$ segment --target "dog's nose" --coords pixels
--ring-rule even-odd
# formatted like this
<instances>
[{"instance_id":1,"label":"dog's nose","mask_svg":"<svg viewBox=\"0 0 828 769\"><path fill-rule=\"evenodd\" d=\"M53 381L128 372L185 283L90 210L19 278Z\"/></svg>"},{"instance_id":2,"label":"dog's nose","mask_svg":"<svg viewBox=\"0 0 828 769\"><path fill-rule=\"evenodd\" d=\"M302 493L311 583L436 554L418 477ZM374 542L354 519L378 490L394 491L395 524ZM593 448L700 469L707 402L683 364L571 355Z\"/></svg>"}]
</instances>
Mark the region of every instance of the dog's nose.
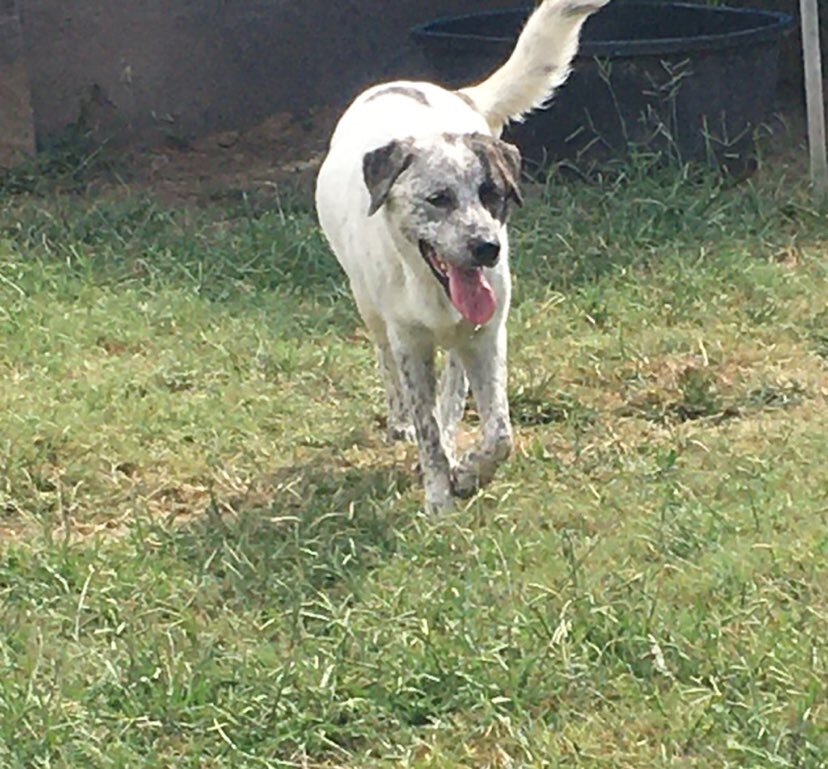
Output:
<instances>
[{"instance_id":1,"label":"dog's nose","mask_svg":"<svg viewBox=\"0 0 828 769\"><path fill-rule=\"evenodd\" d=\"M497 242L493 242L481 240L477 240L472 243L472 250L474 261L477 266L492 267L496 265L500 254L500 244Z\"/></svg>"}]
</instances>

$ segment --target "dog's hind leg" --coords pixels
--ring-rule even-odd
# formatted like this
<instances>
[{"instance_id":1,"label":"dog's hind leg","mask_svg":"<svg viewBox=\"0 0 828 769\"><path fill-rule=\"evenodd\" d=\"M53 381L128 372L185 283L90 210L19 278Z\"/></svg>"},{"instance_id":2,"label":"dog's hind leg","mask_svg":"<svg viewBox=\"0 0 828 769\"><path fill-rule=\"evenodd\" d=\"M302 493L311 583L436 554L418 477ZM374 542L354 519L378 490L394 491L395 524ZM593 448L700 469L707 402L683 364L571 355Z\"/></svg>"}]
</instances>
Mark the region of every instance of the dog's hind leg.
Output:
<instances>
[{"instance_id":1,"label":"dog's hind leg","mask_svg":"<svg viewBox=\"0 0 828 769\"><path fill-rule=\"evenodd\" d=\"M480 417L481 435L478 446L465 454L456 468L453 481L453 488L456 495L462 497L470 496L492 480L497 468L511 453L513 442L507 394L507 338L505 326L479 332L468 344L458 351L465 366Z\"/></svg>"},{"instance_id":2,"label":"dog's hind leg","mask_svg":"<svg viewBox=\"0 0 828 769\"><path fill-rule=\"evenodd\" d=\"M457 428L464 412L468 391L468 382L462 362L455 352L450 352L447 356L441 379L438 401L438 416L443 438L443 444L452 465L456 463L456 448Z\"/></svg>"},{"instance_id":3,"label":"dog's hind leg","mask_svg":"<svg viewBox=\"0 0 828 769\"><path fill-rule=\"evenodd\" d=\"M398 369L403 393L414 422L424 483L427 509L440 512L451 507L451 489L450 466L442 441L440 426L437 419L436 396L436 383L433 341L425 334L406 328L389 329L389 341Z\"/></svg>"}]
</instances>

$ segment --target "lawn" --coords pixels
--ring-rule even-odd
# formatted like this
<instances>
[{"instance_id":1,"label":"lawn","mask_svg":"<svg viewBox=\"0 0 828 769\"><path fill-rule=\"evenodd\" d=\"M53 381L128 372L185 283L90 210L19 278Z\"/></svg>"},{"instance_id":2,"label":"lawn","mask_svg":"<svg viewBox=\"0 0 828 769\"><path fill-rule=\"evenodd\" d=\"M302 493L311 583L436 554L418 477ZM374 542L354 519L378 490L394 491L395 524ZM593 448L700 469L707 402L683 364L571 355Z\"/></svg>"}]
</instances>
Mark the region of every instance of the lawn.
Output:
<instances>
[{"instance_id":1,"label":"lawn","mask_svg":"<svg viewBox=\"0 0 828 769\"><path fill-rule=\"evenodd\" d=\"M801 177L778 162L735 187L695 170L652 170L642 161L589 182L558 178L527 191L527 204L514 221L516 296L511 322L510 400L516 429L517 452L487 490L442 518L423 515L413 448L383 445L381 388L372 352L341 276L305 205L293 199L234 194L185 205L164 204L141 190L83 191L77 167L6 180L0 196L0 762L3 769L60 768L436 767L704 767L825 769L828 758L828 221L811 204Z\"/></svg>"}]
</instances>

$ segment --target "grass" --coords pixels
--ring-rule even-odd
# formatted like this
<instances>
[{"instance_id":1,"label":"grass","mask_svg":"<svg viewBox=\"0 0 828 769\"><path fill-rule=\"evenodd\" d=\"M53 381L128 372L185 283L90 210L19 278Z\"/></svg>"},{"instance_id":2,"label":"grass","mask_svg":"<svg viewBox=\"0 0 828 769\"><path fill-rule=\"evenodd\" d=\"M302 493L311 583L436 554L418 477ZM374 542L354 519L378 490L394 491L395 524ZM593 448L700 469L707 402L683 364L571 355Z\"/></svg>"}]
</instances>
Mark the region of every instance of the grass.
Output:
<instances>
[{"instance_id":1,"label":"grass","mask_svg":"<svg viewBox=\"0 0 828 769\"><path fill-rule=\"evenodd\" d=\"M711 767L824 769L828 764L828 527L828 403L828 225L797 180L771 167L752 183L730 188L705 175L632 166L590 184L555 181L532 192L514 227L516 297L511 322L511 401L517 428L517 453L487 491L442 519L423 516L412 451L382 445L380 386L368 340L310 213L299 204L268 205L245 196L225 207L166 208L147 195L88 195L79 190L77 168L58 165L54 184L23 174L0 200L0 767L52 767Z\"/></svg>"}]
</instances>

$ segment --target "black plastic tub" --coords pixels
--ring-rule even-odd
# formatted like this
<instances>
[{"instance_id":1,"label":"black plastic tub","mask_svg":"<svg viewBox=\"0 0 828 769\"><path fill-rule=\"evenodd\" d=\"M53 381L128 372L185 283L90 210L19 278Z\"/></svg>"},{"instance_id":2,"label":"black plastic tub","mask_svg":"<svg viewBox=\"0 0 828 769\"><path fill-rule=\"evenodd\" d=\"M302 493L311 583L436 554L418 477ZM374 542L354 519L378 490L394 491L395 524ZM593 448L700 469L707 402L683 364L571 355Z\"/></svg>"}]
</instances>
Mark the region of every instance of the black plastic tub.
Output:
<instances>
[{"instance_id":1,"label":"black plastic tub","mask_svg":"<svg viewBox=\"0 0 828 769\"><path fill-rule=\"evenodd\" d=\"M772 107L778 74L779 45L782 37L793 25L792 17L780 13L678 3L617 0L587 20L572 76L556 95L550 107L509 130L509 135L534 164L565 160L583 164L624 156L633 149L656 151L681 161L704 160L722 165L740 174L753 166L755 153L754 133ZM492 71L508 56L531 7L443 18L414 28L411 33L427 53L437 80L453 87L470 84Z\"/></svg>"}]
</instances>

